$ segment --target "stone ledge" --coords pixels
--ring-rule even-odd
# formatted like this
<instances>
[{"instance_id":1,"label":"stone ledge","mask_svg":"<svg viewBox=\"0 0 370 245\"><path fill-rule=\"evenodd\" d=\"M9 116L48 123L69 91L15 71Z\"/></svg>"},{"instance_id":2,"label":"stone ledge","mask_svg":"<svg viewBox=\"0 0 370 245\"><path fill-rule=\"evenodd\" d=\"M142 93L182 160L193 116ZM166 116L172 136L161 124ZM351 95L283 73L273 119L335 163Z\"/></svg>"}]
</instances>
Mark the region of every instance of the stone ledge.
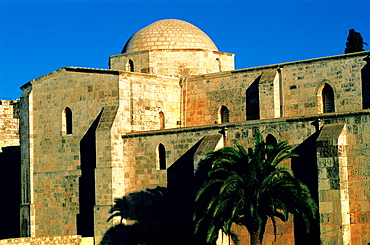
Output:
<instances>
[{"instance_id":1,"label":"stone ledge","mask_svg":"<svg viewBox=\"0 0 370 245\"><path fill-rule=\"evenodd\" d=\"M350 112L342 112L319 114L304 116L285 117L250 120L242 122L229 123L217 124L213 124L194 126L164 129L160 130L136 131L128 132L120 137L124 139L129 138L142 137L156 135L163 135L195 132L205 130L220 130L226 128L234 128L239 126L250 125L257 125L285 123L312 122L319 119L323 121L335 118L343 118L359 116L366 115L370 115L370 109L366 109L358 111Z\"/></svg>"},{"instance_id":2,"label":"stone ledge","mask_svg":"<svg viewBox=\"0 0 370 245\"><path fill-rule=\"evenodd\" d=\"M68 235L64 236L60 236L42 237L32 237L14 238L10 239L0 240L0 244L19 245L37 245L41 244L45 245L49 244L70 245L80 245L82 241L82 237L79 235Z\"/></svg>"}]
</instances>

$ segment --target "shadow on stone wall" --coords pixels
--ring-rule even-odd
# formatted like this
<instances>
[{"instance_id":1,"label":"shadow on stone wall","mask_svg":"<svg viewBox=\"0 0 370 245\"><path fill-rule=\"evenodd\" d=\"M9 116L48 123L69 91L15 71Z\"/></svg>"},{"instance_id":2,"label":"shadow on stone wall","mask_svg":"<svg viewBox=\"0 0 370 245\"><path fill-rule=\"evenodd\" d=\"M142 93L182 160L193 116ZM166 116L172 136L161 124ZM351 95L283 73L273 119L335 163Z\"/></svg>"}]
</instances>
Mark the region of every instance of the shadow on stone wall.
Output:
<instances>
[{"instance_id":1,"label":"shadow on stone wall","mask_svg":"<svg viewBox=\"0 0 370 245\"><path fill-rule=\"evenodd\" d=\"M109 212L114 216L118 216L123 220L136 221L133 225L118 224L107 230L100 243L102 245L135 245L139 244L146 245L160 245L164 244L179 245L184 245L193 244L193 228L192 215L193 203L195 192L202 183L205 178L207 170L198 169L194 175L194 156L199 146L203 140L200 140L174 163L167 169L168 187L157 187L153 189L148 189L132 193L121 198L115 200L115 204Z\"/></svg>"},{"instance_id":2,"label":"shadow on stone wall","mask_svg":"<svg viewBox=\"0 0 370 245\"><path fill-rule=\"evenodd\" d=\"M166 187L157 187L156 188L135 192L115 200L115 204L109 212L114 216L118 216L121 220L133 221L137 221L133 224L125 224L121 223L114 226L107 230L100 243L102 245L135 245L140 244L151 245L174 244L191 244L192 238L191 234L192 229L190 217L183 214L188 212L188 210L179 210L175 195L172 195ZM180 206L187 206L186 204Z\"/></svg>"},{"instance_id":3,"label":"shadow on stone wall","mask_svg":"<svg viewBox=\"0 0 370 245\"><path fill-rule=\"evenodd\" d=\"M317 131L298 146L293 151L299 155L299 158L292 158L292 168L297 178L307 185L313 198L316 200L317 205L319 205L318 198L318 174L316 148L316 141L319 135L319 131ZM299 217L294 217L294 232L295 244L305 244L320 245L320 226L318 214L316 220L311 221L309 235L306 231L305 225L303 219Z\"/></svg>"},{"instance_id":4,"label":"shadow on stone wall","mask_svg":"<svg viewBox=\"0 0 370 245\"><path fill-rule=\"evenodd\" d=\"M369 109L370 107L370 56L369 56L364 59L367 63L361 70L362 89L363 107L363 109Z\"/></svg>"},{"instance_id":5,"label":"shadow on stone wall","mask_svg":"<svg viewBox=\"0 0 370 245\"><path fill-rule=\"evenodd\" d=\"M79 200L80 212L77 216L77 234L86 237L94 237L94 216L95 194L95 179L96 157L96 130L98 126L103 110L102 110L92 124L86 133L83 137L80 142L80 148L81 176L79 179Z\"/></svg>"},{"instance_id":6,"label":"shadow on stone wall","mask_svg":"<svg viewBox=\"0 0 370 245\"><path fill-rule=\"evenodd\" d=\"M255 80L248 88L246 91L246 104L247 106L246 111L246 120L255 120L260 119L260 113L259 94L259 83L262 76L263 75L259 75Z\"/></svg>"},{"instance_id":7,"label":"shadow on stone wall","mask_svg":"<svg viewBox=\"0 0 370 245\"><path fill-rule=\"evenodd\" d=\"M15 238L20 236L20 227L19 222L20 218L19 209L21 202L21 174L20 151L20 146L11 146L9 147L3 147L0 153L0 186L4 188L0 188L0 195L1 199L0 204L0 239Z\"/></svg>"}]
</instances>

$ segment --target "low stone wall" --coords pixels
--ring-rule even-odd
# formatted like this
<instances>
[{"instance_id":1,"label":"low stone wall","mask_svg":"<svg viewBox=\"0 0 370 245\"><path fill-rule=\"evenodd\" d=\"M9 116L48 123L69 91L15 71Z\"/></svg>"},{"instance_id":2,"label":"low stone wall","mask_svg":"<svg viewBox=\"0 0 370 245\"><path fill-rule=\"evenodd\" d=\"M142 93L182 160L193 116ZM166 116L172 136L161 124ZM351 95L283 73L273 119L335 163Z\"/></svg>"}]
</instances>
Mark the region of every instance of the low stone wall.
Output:
<instances>
[{"instance_id":1,"label":"low stone wall","mask_svg":"<svg viewBox=\"0 0 370 245\"><path fill-rule=\"evenodd\" d=\"M45 245L49 244L68 245L80 245L82 242L82 237L79 235L69 235L67 236L62 236L42 237L32 237L16 238L10 239L0 240L0 245L8 244L11 245Z\"/></svg>"}]
</instances>

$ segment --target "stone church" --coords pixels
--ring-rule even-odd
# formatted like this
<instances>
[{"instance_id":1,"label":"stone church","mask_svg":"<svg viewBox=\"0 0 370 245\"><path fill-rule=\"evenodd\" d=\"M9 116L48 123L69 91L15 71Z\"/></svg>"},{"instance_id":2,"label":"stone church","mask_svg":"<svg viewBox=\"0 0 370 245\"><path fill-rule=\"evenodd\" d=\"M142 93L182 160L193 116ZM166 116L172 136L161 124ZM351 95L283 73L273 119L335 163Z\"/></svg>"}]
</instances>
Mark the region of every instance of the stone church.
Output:
<instances>
[{"instance_id":1,"label":"stone church","mask_svg":"<svg viewBox=\"0 0 370 245\"><path fill-rule=\"evenodd\" d=\"M171 178L180 178L181 173L168 174L183 155L191 153L191 161L182 164L190 164L192 172L201 158L208 152L226 145L242 144L247 147L253 145L256 133L260 131L267 141L288 140L300 156L289 163L298 176L309 186L318 203L319 209L315 238L300 236L300 227L293 222L279 223L276 241L268 227L264 240L266 244L304 244L301 239L313 239L311 245L320 240L324 244L370 244L370 77L370 51L234 70L234 54L219 51L214 43L203 31L191 24L180 20L168 19L155 22L140 30L129 38L121 53L109 57L109 69L96 69L76 67L65 67L28 82L21 87L23 93L20 99L20 140L22 181L21 185L20 236L42 237L77 234L86 237L94 237L97 244L112 223L106 222L114 199L136 191L167 185Z\"/></svg>"}]
</instances>

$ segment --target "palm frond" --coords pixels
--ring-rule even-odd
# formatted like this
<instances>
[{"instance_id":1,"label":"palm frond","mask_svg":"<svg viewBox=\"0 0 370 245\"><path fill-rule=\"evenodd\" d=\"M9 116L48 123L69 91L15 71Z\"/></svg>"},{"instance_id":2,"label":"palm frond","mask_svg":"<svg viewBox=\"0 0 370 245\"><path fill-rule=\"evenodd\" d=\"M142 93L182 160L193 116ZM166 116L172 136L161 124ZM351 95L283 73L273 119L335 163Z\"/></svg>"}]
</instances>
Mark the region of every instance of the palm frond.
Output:
<instances>
[{"instance_id":1,"label":"palm frond","mask_svg":"<svg viewBox=\"0 0 370 245\"><path fill-rule=\"evenodd\" d=\"M268 216L272 220L276 240L276 217L286 223L290 213L302 216L308 228L311 219L316 218L317 212L317 206L307 187L295 177L293 171L289 168L279 166L284 160L299 156L293 152L287 141L280 142L275 145L265 145L262 135L258 132L254 147L246 149L241 145L234 147L224 147L217 151L209 153L202 162L210 168L206 179L195 197L195 209L193 218L195 223L195 233L203 235L208 245L216 240L220 229L226 234L232 234L231 227L233 223L245 225L249 231L260 229L262 238Z\"/></svg>"}]
</instances>

